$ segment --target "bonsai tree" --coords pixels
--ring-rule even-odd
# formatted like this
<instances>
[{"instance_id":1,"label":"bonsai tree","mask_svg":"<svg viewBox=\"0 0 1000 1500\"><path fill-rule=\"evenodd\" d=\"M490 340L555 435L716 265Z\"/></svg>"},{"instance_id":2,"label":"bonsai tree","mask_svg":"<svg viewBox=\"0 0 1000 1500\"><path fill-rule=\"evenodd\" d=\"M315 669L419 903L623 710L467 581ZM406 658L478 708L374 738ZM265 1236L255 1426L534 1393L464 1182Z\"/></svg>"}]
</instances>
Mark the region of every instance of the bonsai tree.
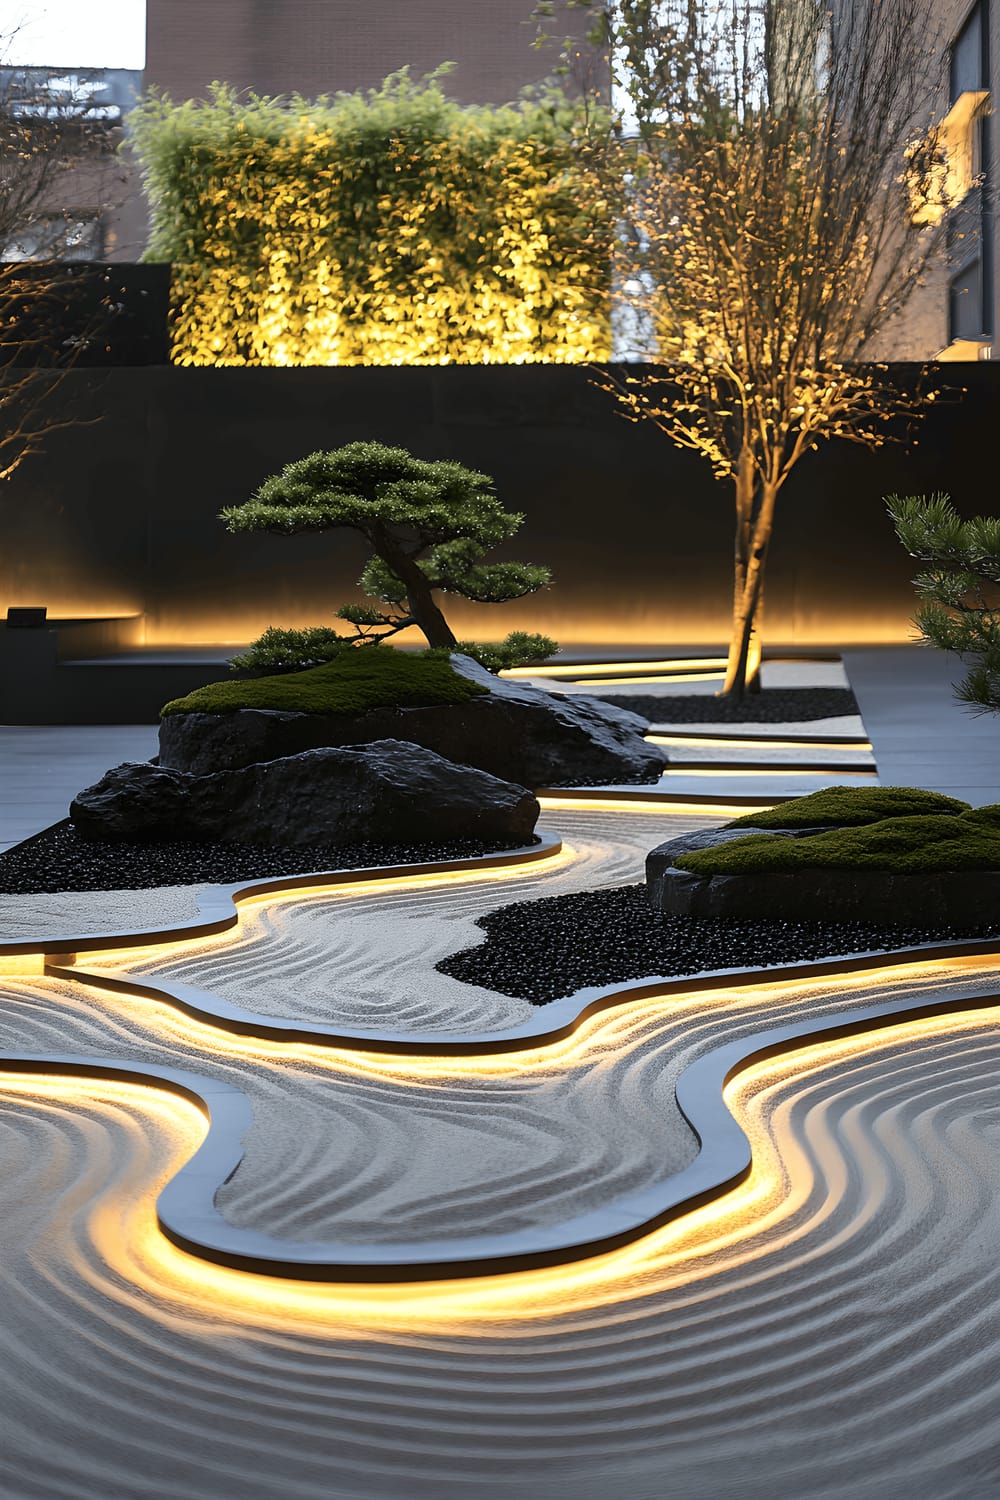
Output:
<instances>
[{"instance_id":1,"label":"bonsai tree","mask_svg":"<svg viewBox=\"0 0 1000 1500\"><path fill-rule=\"evenodd\" d=\"M403 449L374 442L356 442L336 450L309 454L268 479L247 502L221 510L220 517L231 532L269 531L284 534L347 528L363 534L373 550L358 582L378 606L344 605L337 616L355 626L355 635L346 638L333 631L269 632L260 641L275 653L293 637L306 639L315 659L325 659L342 646L383 640L413 625L420 629L431 647L450 649L459 645L434 595L441 590L476 602L499 603L523 597L549 584L551 574L544 566L513 562L484 563L486 552L515 534L524 516L505 511L494 496L491 478L451 461L418 459ZM546 638L518 633L507 640L508 653L529 661L552 653L557 646ZM284 669L303 664L289 658Z\"/></svg>"},{"instance_id":2,"label":"bonsai tree","mask_svg":"<svg viewBox=\"0 0 1000 1500\"><path fill-rule=\"evenodd\" d=\"M918 595L925 601L916 612L915 623L925 642L971 660L965 679L956 686L956 697L977 710L1000 712L1000 517L981 516L963 522L946 495L937 493L930 496L886 497L888 509L903 547L912 557L929 566L913 579Z\"/></svg>"}]
</instances>

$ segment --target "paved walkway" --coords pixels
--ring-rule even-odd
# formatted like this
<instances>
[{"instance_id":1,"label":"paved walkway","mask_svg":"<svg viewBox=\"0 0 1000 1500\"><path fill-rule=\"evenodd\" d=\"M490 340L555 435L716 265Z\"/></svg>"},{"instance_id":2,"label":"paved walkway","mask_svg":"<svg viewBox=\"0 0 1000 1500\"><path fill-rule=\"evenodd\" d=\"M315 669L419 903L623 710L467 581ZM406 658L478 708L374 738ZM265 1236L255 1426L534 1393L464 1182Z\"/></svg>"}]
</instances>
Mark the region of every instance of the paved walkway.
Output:
<instances>
[{"instance_id":1,"label":"paved walkway","mask_svg":"<svg viewBox=\"0 0 1000 1500\"><path fill-rule=\"evenodd\" d=\"M916 646L851 648L843 650L844 666L859 704L861 715L873 746L881 785L919 785L979 805L1000 801L1000 714L972 714L953 697L953 685L963 674L961 663L952 654Z\"/></svg>"},{"instance_id":2,"label":"paved walkway","mask_svg":"<svg viewBox=\"0 0 1000 1500\"><path fill-rule=\"evenodd\" d=\"M79 790L95 783L106 770L125 761L147 760L157 753L157 730L155 726L0 726L0 851L67 817L70 801Z\"/></svg>"},{"instance_id":3,"label":"paved walkway","mask_svg":"<svg viewBox=\"0 0 1000 1500\"><path fill-rule=\"evenodd\" d=\"M1000 801L1000 715L972 716L955 701L951 686L962 671L954 656L915 646L847 648L842 656L874 749L881 784L924 786L978 804ZM0 727L0 851L67 816L70 799L79 789L95 782L106 769L123 761L147 759L156 754L157 736L155 726L110 726Z\"/></svg>"}]
</instances>

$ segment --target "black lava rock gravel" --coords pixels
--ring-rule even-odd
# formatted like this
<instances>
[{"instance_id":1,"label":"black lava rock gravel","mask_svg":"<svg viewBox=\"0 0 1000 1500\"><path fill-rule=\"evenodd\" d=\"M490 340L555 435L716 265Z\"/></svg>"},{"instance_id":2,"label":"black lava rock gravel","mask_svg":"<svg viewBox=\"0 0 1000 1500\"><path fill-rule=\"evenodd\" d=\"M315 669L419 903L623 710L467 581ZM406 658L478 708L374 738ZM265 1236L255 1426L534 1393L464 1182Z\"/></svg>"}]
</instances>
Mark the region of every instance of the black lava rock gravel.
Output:
<instances>
[{"instance_id":1,"label":"black lava rock gravel","mask_svg":"<svg viewBox=\"0 0 1000 1500\"><path fill-rule=\"evenodd\" d=\"M506 841L453 840L434 844L407 845L364 843L341 846L276 847L228 843L165 842L159 843L98 843L81 839L67 819L0 856L0 894L141 889L169 885L235 882L323 871L434 862L484 855L522 846Z\"/></svg>"},{"instance_id":2,"label":"black lava rock gravel","mask_svg":"<svg viewBox=\"0 0 1000 1500\"><path fill-rule=\"evenodd\" d=\"M830 923L808 921L678 917L653 911L642 884L513 904L476 920L486 933L486 942L440 961L437 970L462 981L540 1005L583 988L655 976L669 977L730 968L757 968L847 954L905 948L924 943L1000 936L1000 921L989 927L891 925L872 922Z\"/></svg>"},{"instance_id":3,"label":"black lava rock gravel","mask_svg":"<svg viewBox=\"0 0 1000 1500\"><path fill-rule=\"evenodd\" d=\"M859 713L853 691L845 688L766 688L737 702L718 698L711 694L675 694L627 696L610 693L592 694L617 707L631 710L656 723L772 723L804 721Z\"/></svg>"}]
</instances>

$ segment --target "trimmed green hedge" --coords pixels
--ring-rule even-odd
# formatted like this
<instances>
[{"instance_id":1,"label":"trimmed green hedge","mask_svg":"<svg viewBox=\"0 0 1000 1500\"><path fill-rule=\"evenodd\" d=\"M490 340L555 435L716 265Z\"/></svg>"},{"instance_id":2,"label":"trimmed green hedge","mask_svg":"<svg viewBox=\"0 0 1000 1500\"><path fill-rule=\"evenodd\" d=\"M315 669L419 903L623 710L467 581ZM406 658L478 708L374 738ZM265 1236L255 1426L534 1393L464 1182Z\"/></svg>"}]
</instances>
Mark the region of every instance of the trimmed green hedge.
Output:
<instances>
[{"instance_id":1,"label":"trimmed green hedge","mask_svg":"<svg viewBox=\"0 0 1000 1500\"><path fill-rule=\"evenodd\" d=\"M610 270L619 205L584 166L576 145L582 124L565 99L502 108L464 108L446 98L435 79L412 83L404 72L388 79L381 90L312 100L260 98L217 85L209 100L175 105L166 97L149 96L129 115L128 128L151 206L152 232L147 259L172 261L174 362L196 365L313 365L556 362L600 361L610 357Z\"/></svg>"},{"instance_id":2,"label":"trimmed green hedge","mask_svg":"<svg viewBox=\"0 0 1000 1500\"><path fill-rule=\"evenodd\" d=\"M444 653L412 655L388 648L364 647L345 652L329 663L304 671L246 680L211 683L163 706L161 717L182 713L226 713L248 708L353 715L384 706L409 707L464 703L488 689L457 674Z\"/></svg>"},{"instance_id":3,"label":"trimmed green hedge","mask_svg":"<svg viewBox=\"0 0 1000 1500\"><path fill-rule=\"evenodd\" d=\"M1000 871L1000 805L955 815L898 816L860 826L831 829L807 838L787 839L758 835L677 857L676 866L704 877L715 875L761 875L793 872L804 869L876 870L903 874L979 870Z\"/></svg>"},{"instance_id":4,"label":"trimmed green hedge","mask_svg":"<svg viewBox=\"0 0 1000 1500\"><path fill-rule=\"evenodd\" d=\"M968 803L923 789L902 787L852 787L838 786L816 792L778 805L768 811L748 814L723 825L728 828L747 826L770 829L812 827L844 827L875 823L884 819L905 816L956 815L969 809Z\"/></svg>"}]
</instances>

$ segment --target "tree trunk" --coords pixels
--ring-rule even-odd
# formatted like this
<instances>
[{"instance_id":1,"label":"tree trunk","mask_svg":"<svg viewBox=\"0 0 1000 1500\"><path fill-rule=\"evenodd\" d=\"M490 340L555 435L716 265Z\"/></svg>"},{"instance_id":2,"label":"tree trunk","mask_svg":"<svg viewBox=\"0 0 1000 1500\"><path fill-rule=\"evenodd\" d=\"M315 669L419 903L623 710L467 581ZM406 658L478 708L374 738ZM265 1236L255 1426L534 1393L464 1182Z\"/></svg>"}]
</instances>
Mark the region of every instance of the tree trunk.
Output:
<instances>
[{"instance_id":1,"label":"tree trunk","mask_svg":"<svg viewBox=\"0 0 1000 1500\"><path fill-rule=\"evenodd\" d=\"M384 531L376 538L372 538L373 544L383 560L405 586L407 603L410 613L431 647L448 649L456 645L456 639L443 614L434 601L430 585L415 559L396 546Z\"/></svg>"},{"instance_id":2,"label":"tree trunk","mask_svg":"<svg viewBox=\"0 0 1000 1500\"><path fill-rule=\"evenodd\" d=\"M737 523L734 586L733 625L724 684L718 696L742 699L749 693L759 691L760 644L756 629L762 604L766 563L773 526L777 487L769 482L762 485L759 509L751 522L753 479L742 455L737 474Z\"/></svg>"}]
</instances>

